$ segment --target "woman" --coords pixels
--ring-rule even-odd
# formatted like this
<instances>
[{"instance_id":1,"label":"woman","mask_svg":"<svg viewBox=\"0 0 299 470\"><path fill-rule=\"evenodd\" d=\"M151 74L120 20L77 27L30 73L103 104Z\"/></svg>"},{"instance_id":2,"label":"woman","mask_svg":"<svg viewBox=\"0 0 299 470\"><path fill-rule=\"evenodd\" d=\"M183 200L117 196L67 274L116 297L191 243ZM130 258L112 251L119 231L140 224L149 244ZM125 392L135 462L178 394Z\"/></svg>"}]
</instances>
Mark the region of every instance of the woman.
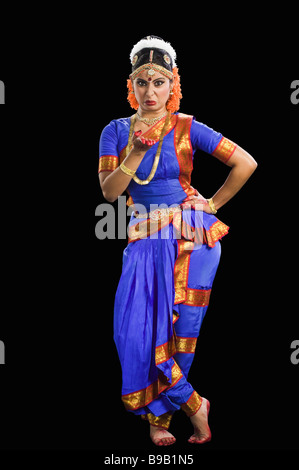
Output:
<instances>
[{"instance_id":1,"label":"woman","mask_svg":"<svg viewBox=\"0 0 299 470\"><path fill-rule=\"evenodd\" d=\"M168 430L174 412L180 408L189 416L195 431L189 439L189 443L203 443L212 439L208 423L209 401L198 394L187 380L201 324L207 309L212 286L220 258L220 240L228 231L228 227L215 217L216 212L237 193L258 165L249 154L234 143L192 117L178 112L181 95L180 79L176 65L176 53L170 44L155 36L149 36L136 43L131 52L132 72L128 81L128 100L137 113L129 118L113 120L103 130L100 141L99 175L102 192L107 201L114 202L126 189L129 195L127 205L133 207L128 232L128 246L124 249L122 272L115 297L114 314L114 337L122 368L122 400L127 410L149 421L151 439L157 445L171 445L176 439ZM191 185L193 154L198 148L217 158L231 168L229 175L222 187L209 199L205 199ZM164 209L154 209L163 203Z\"/></svg>"}]
</instances>

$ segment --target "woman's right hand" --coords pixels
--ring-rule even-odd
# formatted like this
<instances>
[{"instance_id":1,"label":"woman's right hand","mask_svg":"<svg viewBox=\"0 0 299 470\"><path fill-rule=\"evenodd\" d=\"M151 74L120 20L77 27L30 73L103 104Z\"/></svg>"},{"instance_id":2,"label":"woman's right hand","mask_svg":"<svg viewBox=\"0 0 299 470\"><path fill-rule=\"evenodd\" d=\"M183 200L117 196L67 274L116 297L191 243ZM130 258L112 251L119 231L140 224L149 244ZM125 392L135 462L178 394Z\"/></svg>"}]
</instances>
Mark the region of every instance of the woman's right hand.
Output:
<instances>
[{"instance_id":1,"label":"woman's right hand","mask_svg":"<svg viewBox=\"0 0 299 470\"><path fill-rule=\"evenodd\" d=\"M134 151L138 152L139 153L146 153L154 144L158 142L158 139L156 140L144 138L141 134L142 134L142 130L139 130L134 133L132 141Z\"/></svg>"}]
</instances>

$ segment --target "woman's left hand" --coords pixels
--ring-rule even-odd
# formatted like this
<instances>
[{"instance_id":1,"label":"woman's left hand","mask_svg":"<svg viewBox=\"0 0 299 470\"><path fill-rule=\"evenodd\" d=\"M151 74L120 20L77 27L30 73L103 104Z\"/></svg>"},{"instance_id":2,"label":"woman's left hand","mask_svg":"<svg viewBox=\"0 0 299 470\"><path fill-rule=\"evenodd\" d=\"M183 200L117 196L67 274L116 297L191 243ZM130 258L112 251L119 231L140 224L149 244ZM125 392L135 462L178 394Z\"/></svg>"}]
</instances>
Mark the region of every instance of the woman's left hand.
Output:
<instances>
[{"instance_id":1,"label":"woman's left hand","mask_svg":"<svg viewBox=\"0 0 299 470\"><path fill-rule=\"evenodd\" d=\"M208 202L206 198L204 198L195 188L196 194L194 195L188 196L188 197L184 199L183 203L181 203L181 207L187 209L191 207L192 208L203 211L207 213L212 214L212 212Z\"/></svg>"}]
</instances>

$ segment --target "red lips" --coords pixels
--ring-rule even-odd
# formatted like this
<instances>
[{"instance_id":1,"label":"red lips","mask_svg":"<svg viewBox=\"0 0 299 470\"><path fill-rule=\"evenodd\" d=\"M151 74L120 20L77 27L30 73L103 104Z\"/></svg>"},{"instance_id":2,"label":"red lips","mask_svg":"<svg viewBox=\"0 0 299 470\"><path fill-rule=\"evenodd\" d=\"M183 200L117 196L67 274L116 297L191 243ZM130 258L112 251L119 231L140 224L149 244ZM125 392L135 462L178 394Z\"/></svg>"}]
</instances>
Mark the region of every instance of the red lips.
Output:
<instances>
[{"instance_id":1,"label":"red lips","mask_svg":"<svg viewBox=\"0 0 299 470\"><path fill-rule=\"evenodd\" d=\"M156 101L147 100L145 103L147 106L154 106L156 103Z\"/></svg>"}]
</instances>

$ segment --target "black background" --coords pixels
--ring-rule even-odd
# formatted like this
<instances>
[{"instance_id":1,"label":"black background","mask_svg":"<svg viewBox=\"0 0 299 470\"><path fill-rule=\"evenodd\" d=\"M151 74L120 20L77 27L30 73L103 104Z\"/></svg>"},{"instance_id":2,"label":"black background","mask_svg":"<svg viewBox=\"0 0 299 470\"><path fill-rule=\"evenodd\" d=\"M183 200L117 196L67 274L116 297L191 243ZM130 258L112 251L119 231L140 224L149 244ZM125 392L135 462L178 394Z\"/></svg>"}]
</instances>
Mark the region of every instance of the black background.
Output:
<instances>
[{"instance_id":1,"label":"black background","mask_svg":"<svg viewBox=\"0 0 299 470\"><path fill-rule=\"evenodd\" d=\"M6 106L1 108L2 216L2 305L0 321L0 338L6 346L6 364L1 369L1 449L95 449L106 455L136 455L140 452L186 454L217 450L298 450L298 367L290 362L290 343L298 337L298 316L296 307L297 245L296 212L298 106L291 104L291 82L297 78L294 41L295 17L291 12L253 12L249 7L235 13L215 11L173 11L171 6L162 15L158 4L141 13L135 5L118 13L119 23L115 24L115 11L105 10L100 19L93 11L54 12L53 21L47 22L51 12L39 13L40 21L20 34L16 23L3 38L0 78L6 85ZM149 440L147 423L125 411L121 401L121 372L113 339L113 312L114 296L121 272L122 253L127 240L98 240L95 235L95 208L104 201L97 177L99 137L102 129L112 119L128 116L133 112L126 100L126 80L130 72L129 55L132 45L148 34L155 34L170 42L176 50L183 95L180 111L192 115L237 143L251 154L259 164L255 173L238 195L219 211L219 218L230 226L230 233L222 241L222 258L215 280L209 309L201 330L195 359L189 376L192 386L211 401L210 425L213 437L211 443L195 448L186 442L193 429L183 413L176 413L171 429L178 440L172 448L158 449ZM209 198L225 180L229 169L204 153L196 152L191 184Z\"/></svg>"}]
</instances>

